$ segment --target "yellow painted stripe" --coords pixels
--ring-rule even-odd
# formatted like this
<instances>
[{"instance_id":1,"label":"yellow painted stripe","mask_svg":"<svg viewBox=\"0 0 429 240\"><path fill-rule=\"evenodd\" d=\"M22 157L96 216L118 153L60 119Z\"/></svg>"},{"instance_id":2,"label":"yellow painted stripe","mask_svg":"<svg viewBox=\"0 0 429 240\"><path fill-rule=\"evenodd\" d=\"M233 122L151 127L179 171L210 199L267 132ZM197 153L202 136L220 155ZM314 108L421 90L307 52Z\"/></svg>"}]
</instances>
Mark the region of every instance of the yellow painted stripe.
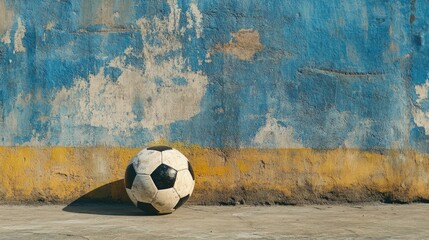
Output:
<instances>
[{"instance_id":1,"label":"yellow painted stripe","mask_svg":"<svg viewBox=\"0 0 429 240\"><path fill-rule=\"evenodd\" d=\"M388 196L401 201L409 201L421 198L429 199L429 156L411 151L394 151L374 152L351 149L320 150L304 149L254 149L248 148L223 150L176 143L170 144L188 156L196 174L196 187L192 199L194 203L212 203L244 200L249 203L268 202L319 202L325 199L356 201L374 200L378 198ZM107 200L127 200L121 180L127 163L139 150L134 148L114 147L0 147L0 200L7 202L33 202L38 201L69 202L83 196Z\"/></svg>"}]
</instances>

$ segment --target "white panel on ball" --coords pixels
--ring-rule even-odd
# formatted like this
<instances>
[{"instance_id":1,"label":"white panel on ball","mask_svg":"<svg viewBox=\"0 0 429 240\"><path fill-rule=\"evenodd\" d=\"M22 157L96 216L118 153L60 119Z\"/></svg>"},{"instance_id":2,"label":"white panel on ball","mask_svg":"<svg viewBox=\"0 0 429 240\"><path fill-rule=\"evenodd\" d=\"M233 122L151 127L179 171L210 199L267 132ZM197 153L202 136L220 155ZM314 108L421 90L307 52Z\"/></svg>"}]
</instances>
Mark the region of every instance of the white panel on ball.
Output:
<instances>
[{"instance_id":1,"label":"white panel on ball","mask_svg":"<svg viewBox=\"0 0 429 240\"><path fill-rule=\"evenodd\" d=\"M147 150L145 149L138 154L134 160L133 163L137 173L140 174L146 174L150 175L162 162L161 152L153 150Z\"/></svg>"},{"instance_id":2,"label":"white panel on ball","mask_svg":"<svg viewBox=\"0 0 429 240\"><path fill-rule=\"evenodd\" d=\"M158 190L155 185L150 175L140 175L138 174L135 179L132 187L131 192L136 199L141 202L151 202L156 194Z\"/></svg>"},{"instance_id":3,"label":"white panel on ball","mask_svg":"<svg viewBox=\"0 0 429 240\"><path fill-rule=\"evenodd\" d=\"M178 171L183 170L188 168L188 159L182 153L175 149L170 149L172 150L163 151L162 154L162 162L167 165L173 168Z\"/></svg>"},{"instance_id":4,"label":"white panel on ball","mask_svg":"<svg viewBox=\"0 0 429 240\"><path fill-rule=\"evenodd\" d=\"M130 199L133 203L135 205L137 205L137 200L134 196L131 190L131 189L126 188L126 191Z\"/></svg>"},{"instance_id":5,"label":"white panel on ball","mask_svg":"<svg viewBox=\"0 0 429 240\"><path fill-rule=\"evenodd\" d=\"M178 193L180 198L182 198L188 195L191 195L194 187L195 183L189 171L190 170L185 169L178 172L177 174L175 183L174 188L177 192Z\"/></svg>"},{"instance_id":6,"label":"white panel on ball","mask_svg":"<svg viewBox=\"0 0 429 240\"><path fill-rule=\"evenodd\" d=\"M159 190L151 204L161 213L169 213L174 211L174 208L177 204L180 198L174 188L171 188L163 190Z\"/></svg>"}]
</instances>

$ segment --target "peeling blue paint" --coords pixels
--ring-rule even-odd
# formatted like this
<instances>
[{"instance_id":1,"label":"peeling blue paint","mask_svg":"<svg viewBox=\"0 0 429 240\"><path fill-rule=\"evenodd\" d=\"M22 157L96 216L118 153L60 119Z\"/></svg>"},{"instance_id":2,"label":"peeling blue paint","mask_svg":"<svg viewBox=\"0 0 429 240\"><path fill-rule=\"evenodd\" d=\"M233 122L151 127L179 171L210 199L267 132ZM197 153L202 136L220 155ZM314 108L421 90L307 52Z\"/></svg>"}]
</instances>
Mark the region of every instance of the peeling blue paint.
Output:
<instances>
[{"instance_id":1,"label":"peeling blue paint","mask_svg":"<svg viewBox=\"0 0 429 240\"><path fill-rule=\"evenodd\" d=\"M177 35L182 46L155 57L156 64L175 60L179 54L189 70L206 76L208 80L204 95L199 104L200 112L188 118L148 128L143 125L145 102L139 97L129 102L137 124L124 132L115 133L103 127L69 121L65 123L52 115L52 101L60 90L72 88L80 78L89 83L89 76L96 76L103 67L105 76L115 83L126 73L120 67L108 65L117 57L121 57L125 66L146 71L147 60L143 54L144 46L162 46L164 40L152 32L144 38L137 21L143 17L150 20L151 27L155 28L158 20L173 16L168 1L111 1L112 19L96 20L104 1L42 1L34 2L5 0L6 4L14 14L14 23L10 28L11 44L0 42L0 81L2 145L40 144L51 145L106 145L139 146L161 137L174 141L181 141L214 147L229 147L258 146L254 139L271 118L282 129L293 128L292 139L308 148L327 148L350 147L365 149L379 149L413 147L423 152L429 152L427 143L429 134L414 119L413 110L416 106L423 112L429 112L429 103L425 100L419 102L415 87L424 84L428 78L429 62L427 4L421 1L392 0L388 1L317 1L255 1L177 1L180 12ZM233 35L242 29L251 29L259 34L263 49L255 52L250 61L245 61L220 49L235 40ZM23 40L26 52L14 52L14 38L18 25L18 17L23 21L26 31ZM196 16L191 16L195 26L190 26L187 19L194 2L202 15L202 37L198 38L195 30ZM174 86L189 86L191 79L171 77ZM154 83L160 88L169 87L161 75ZM16 120L17 127L10 126L11 113ZM45 28L49 22L53 22L52 30ZM63 109L60 115L74 113ZM286 147L279 143L270 147Z\"/></svg>"}]
</instances>

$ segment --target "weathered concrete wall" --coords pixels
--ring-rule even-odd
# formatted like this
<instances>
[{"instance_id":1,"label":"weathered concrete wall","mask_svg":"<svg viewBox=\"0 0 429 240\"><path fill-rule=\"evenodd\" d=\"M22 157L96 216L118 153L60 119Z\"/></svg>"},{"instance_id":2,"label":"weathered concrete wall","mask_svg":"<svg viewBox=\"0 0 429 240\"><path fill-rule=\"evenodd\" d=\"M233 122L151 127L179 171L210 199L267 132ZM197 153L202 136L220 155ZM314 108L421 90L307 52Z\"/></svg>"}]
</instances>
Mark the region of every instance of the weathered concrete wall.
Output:
<instances>
[{"instance_id":1,"label":"weathered concrete wall","mask_svg":"<svg viewBox=\"0 0 429 240\"><path fill-rule=\"evenodd\" d=\"M174 144L189 156L198 177L193 202L206 203L239 201L279 203L335 200L360 201L385 199L403 201L429 199L429 48L427 44L429 21L429 2L424 0L282 1L147 0L43 1L0 0L0 146L0 198L4 201L70 201L106 184L101 191L86 195L91 198L120 199L124 198L121 186L113 183L122 178L124 165L139 148L161 142Z\"/></svg>"}]
</instances>

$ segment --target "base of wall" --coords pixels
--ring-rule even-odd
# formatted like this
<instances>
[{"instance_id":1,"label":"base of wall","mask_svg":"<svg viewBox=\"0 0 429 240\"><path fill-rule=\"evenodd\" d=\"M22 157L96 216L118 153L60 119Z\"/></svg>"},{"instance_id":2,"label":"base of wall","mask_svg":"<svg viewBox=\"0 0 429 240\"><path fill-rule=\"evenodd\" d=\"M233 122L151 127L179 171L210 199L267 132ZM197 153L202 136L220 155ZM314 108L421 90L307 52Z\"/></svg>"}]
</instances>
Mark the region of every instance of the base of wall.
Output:
<instances>
[{"instance_id":1,"label":"base of wall","mask_svg":"<svg viewBox=\"0 0 429 240\"><path fill-rule=\"evenodd\" d=\"M310 149L255 149L251 148L229 149L216 149L175 143L171 145L186 155L190 160L196 175L196 186L190 202L196 204L294 204L309 203L378 201L399 202L424 201L429 198L429 156L410 150L403 151L391 150L376 152L351 149L318 150ZM85 201L97 200L109 202L124 202L129 201L124 189L122 180L127 163L140 149L117 147L0 147L0 201L6 203L33 203L37 202L68 203L78 200Z\"/></svg>"}]
</instances>

